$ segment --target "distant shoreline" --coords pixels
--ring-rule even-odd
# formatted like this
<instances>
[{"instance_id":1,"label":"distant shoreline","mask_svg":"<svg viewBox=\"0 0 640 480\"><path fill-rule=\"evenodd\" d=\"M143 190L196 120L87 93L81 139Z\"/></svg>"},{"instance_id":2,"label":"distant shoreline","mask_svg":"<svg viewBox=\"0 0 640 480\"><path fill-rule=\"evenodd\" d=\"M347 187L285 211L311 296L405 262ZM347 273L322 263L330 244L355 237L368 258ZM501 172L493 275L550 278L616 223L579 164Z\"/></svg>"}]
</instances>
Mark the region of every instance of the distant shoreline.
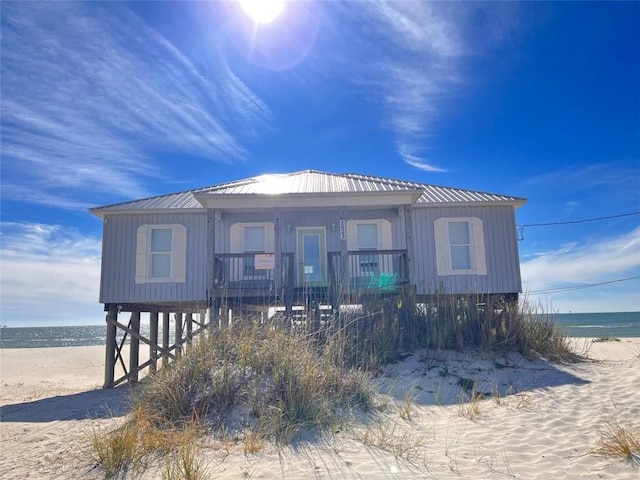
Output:
<instances>
[{"instance_id":1,"label":"distant shoreline","mask_svg":"<svg viewBox=\"0 0 640 480\"><path fill-rule=\"evenodd\" d=\"M34 326L22 327L6 327L0 328L0 349L15 348L43 348L104 345L106 340L106 326L102 325L57 326L39 327ZM610 312L608 313L577 313L555 314L540 314L544 318L552 318L560 327L568 338L599 338L603 337L630 338L640 337L640 312ZM141 326L141 334L148 335L149 330L149 323L142 321ZM174 324L171 320L169 331L173 332ZM120 338L122 338L122 331L118 331Z\"/></svg>"},{"instance_id":2,"label":"distant shoreline","mask_svg":"<svg viewBox=\"0 0 640 480\"><path fill-rule=\"evenodd\" d=\"M95 323L64 325L55 324L49 325L38 324L25 326L25 325L4 324L0 325L0 332L5 328L58 328L81 327L105 327L105 321ZM554 317L561 316L608 315L636 315L640 316L640 311L603 312L577 312L572 311L568 312L548 313L542 313L539 315ZM146 320L144 315L141 316L141 324L143 325L147 324L148 320Z\"/></svg>"}]
</instances>

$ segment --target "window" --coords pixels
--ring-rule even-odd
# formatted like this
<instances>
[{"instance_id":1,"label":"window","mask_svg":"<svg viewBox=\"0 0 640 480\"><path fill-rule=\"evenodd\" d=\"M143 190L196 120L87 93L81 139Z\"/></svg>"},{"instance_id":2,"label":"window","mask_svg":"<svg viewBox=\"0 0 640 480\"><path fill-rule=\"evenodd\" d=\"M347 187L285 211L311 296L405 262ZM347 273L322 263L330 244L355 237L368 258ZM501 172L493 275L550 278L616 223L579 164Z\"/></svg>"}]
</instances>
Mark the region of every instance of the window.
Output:
<instances>
[{"instance_id":1,"label":"window","mask_svg":"<svg viewBox=\"0 0 640 480\"><path fill-rule=\"evenodd\" d=\"M483 224L478 217L450 218L441 217L434 222L436 268L438 276L457 275L487 275L484 243Z\"/></svg>"},{"instance_id":2,"label":"window","mask_svg":"<svg viewBox=\"0 0 640 480\"><path fill-rule=\"evenodd\" d=\"M274 224L271 222L235 222L230 225L229 232L229 253L236 254L248 254L246 255L239 255L228 261L226 267L226 279L232 281L241 281L253 279L262 280L270 275L269 270L259 269L255 268L255 254L269 253L273 253L275 247Z\"/></svg>"},{"instance_id":3,"label":"window","mask_svg":"<svg viewBox=\"0 0 640 480\"><path fill-rule=\"evenodd\" d=\"M375 223L358 223L357 226L357 244L359 250L374 250L378 248L378 225Z\"/></svg>"},{"instance_id":4,"label":"window","mask_svg":"<svg viewBox=\"0 0 640 480\"><path fill-rule=\"evenodd\" d=\"M370 219L351 219L346 221L347 239L347 250L350 252L361 251L363 253L349 256L349 275L352 277L367 277L376 275L392 268L391 263L384 260L386 257L379 254L378 250L388 250L392 249L392 226L390 221L385 218L374 218ZM366 252L371 250L371 254Z\"/></svg>"},{"instance_id":5,"label":"window","mask_svg":"<svg viewBox=\"0 0 640 480\"><path fill-rule=\"evenodd\" d=\"M378 223L359 223L357 226L357 242L358 250L378 250ZM361 254L359 257L359 264L360 272L364 275L375 275L378 271L378 259L377 255L365 255Z\"/></svg>"},{"instance_id":6,"label":"window","mask_svg":"<svg viewBox=\"0 0 640 480\"><path fill-rule=\"evenodd\" d=\"M172 235L172 228L151 228L150 243L150 260L151 278L171 278Z\"/></svg>"},{"instance_id":7,"label":"window","mask_svg":"<svg viewBox=\"0 0 640 480\"><path fill-rule=\"evenodd\" d=\"M264 253L266 250L266 241L265 226L244 226L244 240L243 245L244 253ZM261 269L255 270L255 258L251 256L244 259L244 275L252 277L258 276L263 277L267 275L266 270Z\"/></svg>"},{"instance_id":8,"label":"window","mask_svg":"<svg viewBox=\"0 0 640 480\"><path fill-rule=\"evenodd\" d=\"M448 227L450 251L451 265L451 270L469 270L471 267L469 223L465 221L463 222L449 222Z\"/></svg>"},{"instance_id":9,"label":"window","mask_svg":"<svg viewBox=\"0 0 640 480\"><path fill-rule=\"evenodd\" d=\"M171 282L182 283L186 281L186 226L178 224L170 225L141 225L137 231L136 266L135 283Z\"/></svg>"}]
</instances>

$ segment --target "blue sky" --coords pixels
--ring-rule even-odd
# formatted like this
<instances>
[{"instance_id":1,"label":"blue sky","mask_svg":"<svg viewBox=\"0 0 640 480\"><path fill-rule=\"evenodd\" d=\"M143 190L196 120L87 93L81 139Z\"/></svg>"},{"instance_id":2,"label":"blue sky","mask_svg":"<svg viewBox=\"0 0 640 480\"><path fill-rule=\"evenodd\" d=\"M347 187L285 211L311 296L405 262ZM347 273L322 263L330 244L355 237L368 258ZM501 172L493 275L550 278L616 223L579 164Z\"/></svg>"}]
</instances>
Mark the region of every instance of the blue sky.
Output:
<instances>
[{"instance_id":1,"label":"blue sky","mask_svg":"<svg viewBox=\"0 0 640 480\"><path fill-rule=\"evenodd\" d=\"M256 24L236 2L1 2L1 237L1 323L15 326L101 323L104 319L98 295L102 222L87 212L89 207L204 186L266 173L314 169L331 172L355 172L526 197L529 202L517 212L518 225L574 221L640 212L640 2L493 2L330 1L286 2L280 16L270 24ZM531 301L541 302L547 311L640 311L640 214L605 220L544 227L525 227L519 246L525 293ZM575 286L584 288L537 294Z\"/></svg>"}]
</instances>

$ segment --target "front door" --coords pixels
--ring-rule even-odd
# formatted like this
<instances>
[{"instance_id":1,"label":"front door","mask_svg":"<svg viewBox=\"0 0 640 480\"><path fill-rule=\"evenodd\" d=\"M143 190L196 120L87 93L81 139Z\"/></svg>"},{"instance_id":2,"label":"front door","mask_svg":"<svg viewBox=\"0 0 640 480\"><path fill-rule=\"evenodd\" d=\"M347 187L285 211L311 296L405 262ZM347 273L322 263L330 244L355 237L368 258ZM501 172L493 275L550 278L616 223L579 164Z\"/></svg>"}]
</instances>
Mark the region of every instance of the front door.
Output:
<instances>
[{"instance_id":1,"label":"front door","mask_svg":"<svg viewBox=\"0 0 640 480\"><path fill-rule=\"evenodd\" d=\"M297 230L297 249L298 283L299 286L322 286L326 285L326 257L325 228L305 228Z\"/></svg>"}]
</instances>

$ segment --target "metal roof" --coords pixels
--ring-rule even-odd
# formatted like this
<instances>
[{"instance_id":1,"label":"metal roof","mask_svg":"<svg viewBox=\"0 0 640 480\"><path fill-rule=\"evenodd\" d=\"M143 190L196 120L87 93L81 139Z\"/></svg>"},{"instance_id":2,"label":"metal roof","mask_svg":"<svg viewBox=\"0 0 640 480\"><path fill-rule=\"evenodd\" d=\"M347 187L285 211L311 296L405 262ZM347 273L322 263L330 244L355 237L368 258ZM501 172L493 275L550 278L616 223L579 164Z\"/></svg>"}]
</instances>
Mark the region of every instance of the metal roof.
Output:
<instances>
[{"instance_id":1,"label":"metal roof","mask_svg":"<svg viewBox=\"0 0 640 480\"><path fill-rule=\"evenodd\" d=\"M264 175L192 190L94 208L90 211L97 215L110 213L139 211L192 210L205 209L196 197L219 196L272 195L302 195L306 194L327 195L358 193L409 192L423 191L416 203L422 205L453 204L508 204L519 206L526 202L524 198L420 183L352 173L337 174L321 172L313 170L305 170L293 173Z\"/></svg>"}]
</instances>

